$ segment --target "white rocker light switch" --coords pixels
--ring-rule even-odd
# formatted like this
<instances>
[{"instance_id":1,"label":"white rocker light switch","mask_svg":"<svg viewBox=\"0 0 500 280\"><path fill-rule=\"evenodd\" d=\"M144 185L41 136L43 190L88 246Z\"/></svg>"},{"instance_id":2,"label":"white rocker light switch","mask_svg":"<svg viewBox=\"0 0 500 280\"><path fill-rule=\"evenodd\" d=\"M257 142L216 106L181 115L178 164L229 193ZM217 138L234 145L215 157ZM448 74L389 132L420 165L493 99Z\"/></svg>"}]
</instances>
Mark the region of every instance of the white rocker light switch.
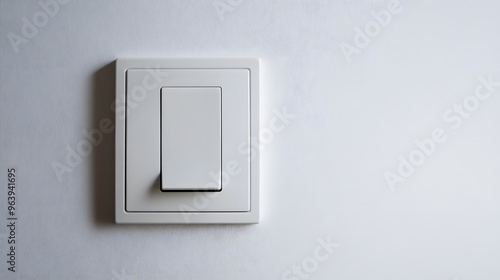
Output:
<instances>
[{"instance_id":1,"label":"white rocker light switch","mask_svg":"<svg viewBox=\"0 0 500 280\"><path fill-rule=\"evenodd\" d=\"M116 223L213 224L241 224L258 223L260 218L259 205L259 150L254 147L254 139L259 139L259 58L123 58L116 61L116 107L115 213Z\"/></svg>"},{"instance_id":2,"label":"white rocker light switch","mask_svg":"<svg viewBox=\"0 0 500 280\"><path fill-rule=\"evenodd\" d=\"M161 92L161 171L161 191L221 191L221 183L221 91L221 87L162 87Z\"/></svg>"}]
</instances>

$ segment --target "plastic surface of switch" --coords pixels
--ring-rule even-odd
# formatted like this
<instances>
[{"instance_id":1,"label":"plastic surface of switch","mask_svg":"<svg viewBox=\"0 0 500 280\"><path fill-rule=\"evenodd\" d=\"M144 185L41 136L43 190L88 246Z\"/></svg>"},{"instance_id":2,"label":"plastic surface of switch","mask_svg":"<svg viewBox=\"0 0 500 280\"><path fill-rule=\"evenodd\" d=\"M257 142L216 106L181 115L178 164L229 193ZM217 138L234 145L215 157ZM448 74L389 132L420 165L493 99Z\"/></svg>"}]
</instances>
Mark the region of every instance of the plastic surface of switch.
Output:
<instances>
[{"instance_id":1,"label":"plastic surface of switch","mask_svg":"<svg viewBox=\"0 0 500 280\"><path fill-rule=\"evenodd\" d=\"M221 185L221 91L221 87L162 87L161 93L161 191L221 191Z\"/></svg>"}]
</instances>

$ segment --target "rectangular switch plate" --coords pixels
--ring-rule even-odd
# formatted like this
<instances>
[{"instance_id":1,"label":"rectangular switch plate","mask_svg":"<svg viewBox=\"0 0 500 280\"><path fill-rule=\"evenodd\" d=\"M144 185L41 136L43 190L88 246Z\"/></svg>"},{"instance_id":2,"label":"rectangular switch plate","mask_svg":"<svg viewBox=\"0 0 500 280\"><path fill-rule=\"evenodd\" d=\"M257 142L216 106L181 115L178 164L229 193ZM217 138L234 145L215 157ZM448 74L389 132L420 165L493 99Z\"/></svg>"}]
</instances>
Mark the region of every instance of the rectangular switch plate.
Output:
<instances>
[{"instance_id":1,"label":"rectangular switch plate","mask_svg":"<svg viewBox=\"0 0 500 280\"><path fill-rule=\"evenodd\" d=\"M173 223L177 224L196 223L259 223L259 150L251 148L251 139L259 138L259 60L254 58L181 58L159 59L133 59L125 58L116 60L116 100L125 110L116 110L116 158L115 215L117 223ZM167 134L172 136L169 140Z\"/></svg>"}]
</instances>

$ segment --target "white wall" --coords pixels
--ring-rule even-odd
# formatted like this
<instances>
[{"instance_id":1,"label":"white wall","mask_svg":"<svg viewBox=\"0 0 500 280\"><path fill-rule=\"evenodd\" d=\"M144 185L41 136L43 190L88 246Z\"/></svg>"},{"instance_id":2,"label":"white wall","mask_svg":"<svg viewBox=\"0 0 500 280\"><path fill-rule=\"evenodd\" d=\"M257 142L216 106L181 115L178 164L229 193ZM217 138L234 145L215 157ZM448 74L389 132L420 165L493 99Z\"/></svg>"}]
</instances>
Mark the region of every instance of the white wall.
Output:
<instances>
[{"instance_id":1,"label":"white wall","mask_svg":"<svg viewBox=\"0 0 500 280\"><path fill-rule=\"evenodd\" d=\"M492 94L475 104L474 92L489 94L478 77L500 81L499 1L403 1L390 7L389 0L283 1L220 0L217 4L230 2L234 5L220 17L212 1L70 1L45 19L38 1L1 0L0 9L0 279L228 279L448 280L491 280L500 279L500 144L499 84L491 85ZM114 76L113 61L119 57L184 57L250 56L262 58L261 126L267 128L276 111L285 109L296 117L262 149L261 176L262 221L259 225L239 226L114 225L114 133L109 134L59 180L51 165L64 162L69 149L76 149L84 137L80 131L95 129L102 118L113 118ZM7 271L7 167L17 167L16 273ZM399 154L406 158L418 148L414 141L430 137L437 128L440 142L414 171L391 189L385 179L386 171L398 175ZM342 46L355 45L356 27L363 29L374 19L372 13L389 7L394 11L389 22L368 43L359 41L355 54L343 55ZM463 119L449 110L466 99L469 110ZM34 15L40 28L23 32L23 17L32 23ZM341 246L328 251L320 246L329 239Z\"/></svg>"}]
</instances>

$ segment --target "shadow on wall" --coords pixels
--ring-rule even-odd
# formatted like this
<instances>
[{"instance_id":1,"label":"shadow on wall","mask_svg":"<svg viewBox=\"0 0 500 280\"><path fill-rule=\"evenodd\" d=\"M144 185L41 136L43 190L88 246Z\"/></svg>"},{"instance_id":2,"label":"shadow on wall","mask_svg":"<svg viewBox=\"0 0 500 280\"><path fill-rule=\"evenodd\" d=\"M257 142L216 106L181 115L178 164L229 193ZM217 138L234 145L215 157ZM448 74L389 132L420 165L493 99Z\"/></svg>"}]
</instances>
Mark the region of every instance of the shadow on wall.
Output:
<instances>
[{"instance_id":1,"label":"shadow on wall","mask_svg":"<svg viewBox=\"0 0 500 280\"><path fill-rule=\"evenodd\" d=\"M115 206L115 133L114 129L115 121L115 114L112 108L115 98L115 62L113 61L95 72L92 78L93 86L93 100L92 105L93 111L92 118L92 137L95 145L92 157L93 169L92 167L94 214L94 218L98 226L114 224Z\"/></svg>"}]
</instances>

